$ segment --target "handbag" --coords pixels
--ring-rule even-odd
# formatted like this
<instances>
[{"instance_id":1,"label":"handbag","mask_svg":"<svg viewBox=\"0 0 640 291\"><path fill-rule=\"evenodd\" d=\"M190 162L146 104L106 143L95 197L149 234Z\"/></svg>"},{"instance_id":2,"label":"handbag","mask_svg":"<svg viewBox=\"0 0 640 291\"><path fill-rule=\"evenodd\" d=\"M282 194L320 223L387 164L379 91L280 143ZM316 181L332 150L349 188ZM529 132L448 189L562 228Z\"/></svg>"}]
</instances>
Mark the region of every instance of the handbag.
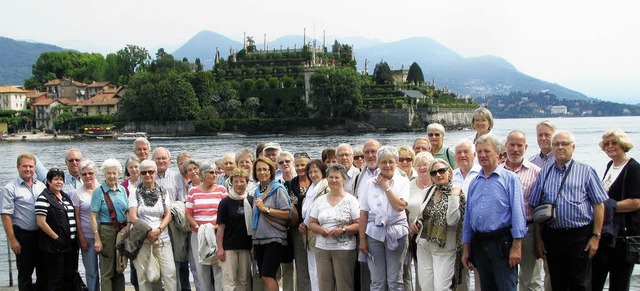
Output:
<instances>
[{"instance_id":1,"label":"handbag","mask_svg":"<svg viewBox=\"0 0 640 291\"><path fill-rule=\"evenodd\" d=\"M145 276L148 282L156 282L160 280L161 275L160 270L160 266L158 260L154 254L153 251L154 247L152 244L150 251L149 257L145 271Z\"/></svg>"},{"instance_id":2,"label":"handbag","mask_svg":"<svg viewBox=\"0 0 640 291\"><path fill-rule=\"evenodd\" d=\"M564 175L561 181L557 196L553 203L549 202L540 203L545 199L545 194L544 190L549 173L550 175L552 165L546 173L542 187L542 194L538 202L538 205L534 208L533 213L533 219L536 224L542 225L549 224L555 222L557 216L556 213L556 204L562 193L562 189L565 182L573 165L573 161L569 166Z\"/></svg>"},{"instance_id":3,"label":"handbag","mask_svg":"<svg viewBox=\"0 0 640 291\"><path fill-rule=\"evenodd\" d=\"M627 262L633 264L640 264L640 236L627 236L626 219L626 214L622 214L622 223L621 227L622 231L622 240L624 244L625 250L625 257ZM622 190L622 196L620 200L624 200L625 192L625 187L627 175L627 171L626 167L624 171Z\"/></svg>"}]
</instances>

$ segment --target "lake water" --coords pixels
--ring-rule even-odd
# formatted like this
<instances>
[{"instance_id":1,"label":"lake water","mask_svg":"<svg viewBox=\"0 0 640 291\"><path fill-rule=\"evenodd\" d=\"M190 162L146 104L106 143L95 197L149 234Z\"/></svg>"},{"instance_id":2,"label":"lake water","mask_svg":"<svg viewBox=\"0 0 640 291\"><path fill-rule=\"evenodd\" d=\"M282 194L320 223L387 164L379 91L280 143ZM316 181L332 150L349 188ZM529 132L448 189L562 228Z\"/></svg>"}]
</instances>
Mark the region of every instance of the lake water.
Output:
<instances>
[{"instance_id":1,"label":"lake water","mask_svg":"<svg viewBox=\"0 0 640 291\"><path fill-rule=\"evenodd\" d=\"M384 145L411 145L416 137L426 135L422 133L368 133L351 135L260 135L244 136L240 135L205 137L150 138L152 148L163 146L170 150L174 159L172 167L175 167L175 156L181 151L189 151L197 158L203 160L215 159L230 151L235 152L245 148L255 151L255 146L261 142L272 141L279 142L283 149L292 152L307 152L313 158L319 158L322 150L327 147L334 147L343 142L361 146L366 140L373 138L378 140ZM80 148L84 158L93 160L99 166L106 158L115 158L123 162L132 152L132 141L114 140L72 140L70 141L7 142L0 142L0 166L0 184L4 185L17 176L15 160L20 153L29 152L36 154L47 168L56 167L65 168L64 157L66 150L72 147ZM640 132L640 117L590 117L588 118L559 118L550 120L560 129L568 130L575 135L576 147L574 158L592 165L597 171L599 175L603 174L608 158L600 149L598 145L603 132L613 127L623 128L636 143ZM543 119L496 119L493 133L504 138L512 130L521 130L527 135L529 146L527 156L534 155L538 150L535 135L535 125ZM475 133L471 130L448 131L445 136L445 145L450 146L460 139L465 138ZM0 231L0 269L8 270L7 244L4 231ZM0 286L9 286L9 272L3 272L0 276ZM640 157L640 145L630 151L630 156L636 158ZM18 281L14 261L12 265L14 284Z\"/></svg>"}]
</instances>

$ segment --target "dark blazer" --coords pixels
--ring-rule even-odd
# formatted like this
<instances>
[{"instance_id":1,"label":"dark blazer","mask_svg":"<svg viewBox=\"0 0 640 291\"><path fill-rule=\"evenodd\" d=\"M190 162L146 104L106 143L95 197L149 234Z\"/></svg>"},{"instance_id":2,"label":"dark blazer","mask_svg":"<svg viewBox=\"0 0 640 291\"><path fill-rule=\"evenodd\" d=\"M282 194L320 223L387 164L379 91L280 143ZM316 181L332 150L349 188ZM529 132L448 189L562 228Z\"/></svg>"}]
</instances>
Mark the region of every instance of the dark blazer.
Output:
<instances>
[{"instance_id":1,"label":"dark blazer","mask_svg":"<svg viewBox=\"0 0 640 291\"><path fill-rule=\"evenodd\" d=\"M617 201L621 201L623 197L622 189L624 184L625 191L624 195L624 199L631 198L640 198L640 164L635 159L631 158L627 163L617 178L612 184L608 192L609 197ZM640 210L627 213L615 213L614 223L620 226L624 217L628 235L640 235ZM610 161L607 166L604 176L606 175L613 163ZM618 235L622 235L621 229Z\"/></svg>"},{"instance_id":2,"label":"dark blazer","mask_svg":"<svg viewBox=\"0 0 640 291\"><path fill-rule=\"evenodd\" d=\"M301 194L300 191L299 177L297 176L292 179L291 180L284 183L290 197L296 197L297 199L295 206L298 214L299 214L301 213L302 209L302 203L305 197L305 195ZM302 219L299 215L298 218L298 222L302 224ZM291 202L294 202L293 198Z\"/></svg>"},{"instance_id":3,"label":"dark blazer","mask_svg":"<svg viewBox=\"0 0 640 291\"><path fill-rule=\"evenodd\" d=\"M64 247L59 249L53 239L41 230L39 232L38 246L40 250L51 253L61 253L71 251L77 248L77 239L71 240L71 231L67 211L64 206L49 189L45 189L41 194L47 199L50 205L47 211L46 221L50 228L57 234L64 244ZM62 199L68 201L69 205L73 205L69 197L65 192L61 191Z\"/></svg>"}]
</instances>

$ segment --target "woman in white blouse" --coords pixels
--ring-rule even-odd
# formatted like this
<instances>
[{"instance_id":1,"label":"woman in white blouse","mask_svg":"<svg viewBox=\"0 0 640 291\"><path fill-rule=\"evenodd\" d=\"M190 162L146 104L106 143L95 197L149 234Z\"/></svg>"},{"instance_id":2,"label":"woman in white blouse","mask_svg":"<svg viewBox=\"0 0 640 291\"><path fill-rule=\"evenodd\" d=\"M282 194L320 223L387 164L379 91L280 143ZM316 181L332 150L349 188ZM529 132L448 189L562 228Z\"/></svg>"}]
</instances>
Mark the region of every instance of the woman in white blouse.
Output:
<instances>
[{"instance_id":1,"label":"woman in white blouse","mask_svg":"<svg viewBox=\"0 0 640 291\"><path fill-rule=\"evenodd\" d=\"M404 290L402 275L404 262L408 243L408 224L405 210L408 204L409 194L409 180L396 170L398 166L398 152L394 147L384 146L377 151L377 164L380 171L377 175L365 182L361 193L368 193L359 197L360 201L360 210L359 231L360 241L359 250L366 255L371 276L371 283L370 290Z\"/></svg>"},{"instance_id":2,"label":"woman in white blouse","mask_svg":"<svg viewBox=\"0 0 640 291\"><path fill-rule=\"evenodd\" d=\"M328 194L320 197L313 203L310 216L310 229L317 235L316 246L316 263L319 286L319 290L353 290L353 279L356 257L357 259L355 235L358 231L359 205L357 198L344 190L344 184L347 178L346 169L340 164L331 164L327 170L327 179L330 190Z\"/></svg>"}]
</instances>

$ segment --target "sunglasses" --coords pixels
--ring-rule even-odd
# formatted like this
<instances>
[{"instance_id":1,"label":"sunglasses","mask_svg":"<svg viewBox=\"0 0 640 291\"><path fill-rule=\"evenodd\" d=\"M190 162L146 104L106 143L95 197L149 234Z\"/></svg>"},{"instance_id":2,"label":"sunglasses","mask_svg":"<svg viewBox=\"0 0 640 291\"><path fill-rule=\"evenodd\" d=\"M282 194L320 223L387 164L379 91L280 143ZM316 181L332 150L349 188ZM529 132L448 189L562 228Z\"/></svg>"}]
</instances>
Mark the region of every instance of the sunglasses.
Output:
<instances>
[{"instance_id":1,"label":"sunglasses","mask_svg":"<svg viewBox=\"0 0 640 291\"><path fill-rule=\"evenodd\" d=\"M67 159L67 162L74 162L78 163L81 162L81 159L77 159L78 158L74 159Z\"/></svg>"},{"instance_id":2,"label":"sunglasses","mask_svg":"<svg viewBox=\"0 0 640 291\"><path fill-rule=\"evenodd\" d=\"M441 168L436 170L430 171L430 175L434 177L438 174L443 175L449 170L446 168Z\"/></svg>"},{"instance_id":3,"label":"sunglasses","mask_svg":"<svg viewBox=\"0 0 640 291\"><path fill-rule=\"evenodd\" d=\"M438 137L442 135L439 133L428 133L428 137L435 137L433 136Z\"/></svg>"},{"instance_id":4,"label":"sunglasses","mask_svg":"<svg viewBox=\"0 0 640 291\"><path fill-rule=\"evenodd\" d=\"M355 157L354 155L354 160L360 160L364 159L364 155L356 155Z\"/></svg>"},{"instance_id":5,"label":"sunglasses","mask_svg":"<svg viewBox=\"0 0 640 291\"><path fill-rule=\"evenodd\" d=\"M294 159L297 158L305 158L310 159L310 158L306 152L302 152L300 153L295 153L294 155Z\"/></svg>"},{"instance_id":6,"label":"sunglasses","mask_svg":"<svg viewBox=\"0 0 640 291\"><path fill-rule=\"evenodd\" d=\"M54 175L58 175L60 174L64 175L64 172L58 168L52 168L48 171L50 172L54 174Z\"/></svg>"},{"instance_id":7,"label":"sunglasses","mask_svg":"<svg viewBox=\"0 0 640 291\"><path fill-rule=\"evenodd\" d=\"M148 175L152 175L156 173L155 172L154 170L150 170L146 171L142 171L141 170L140 175L144 176Z\"/></svg>"},{"instance_id":8,"label":"sunglasses","mask_svg":"<svg viewBox=\"0 0 640 291\"><path fill-rule=\"evenodd\" d=\"M408 157L410 158L399 158L399 162L412 162L413 160L413 158Z\"/></svg>"},{"instance_id":9,"label":"sunglasses","mask_svg":"<svg viewBox=\"0 0 640 291\"><path fill-rule=\"evenodd\" d=\"M84 173L81 173L82 176L92 176L96 173L92 172L88 172Z\"/></svg>"},{"instance_id":10,"label":"sunglasses","mask_svg":"<svg viewBox=\"0 0 640 291\"><path fill-rule=\"evenodd\" d=\"M277 163L280 165L282 165L286 163L289 164L291 163L291 160L282 160Z\"/></svg>"}]
</instances>

